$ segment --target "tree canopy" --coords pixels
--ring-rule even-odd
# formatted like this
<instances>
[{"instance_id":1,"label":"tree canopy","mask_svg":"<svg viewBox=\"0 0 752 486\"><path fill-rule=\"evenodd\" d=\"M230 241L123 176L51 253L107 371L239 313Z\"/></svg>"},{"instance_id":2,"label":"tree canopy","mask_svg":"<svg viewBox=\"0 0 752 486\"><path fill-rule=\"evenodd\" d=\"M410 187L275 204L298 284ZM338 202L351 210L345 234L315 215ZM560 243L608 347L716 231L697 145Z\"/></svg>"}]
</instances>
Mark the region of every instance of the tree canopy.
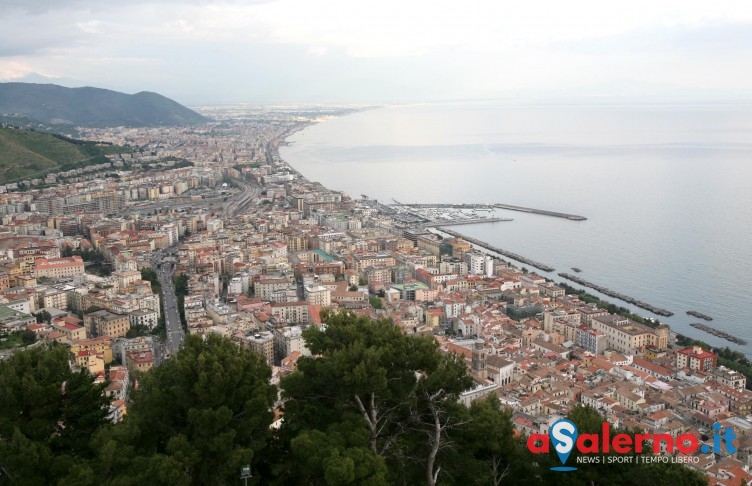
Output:
<instances>
[{"instance_id":1,"label":"tree canopy","mask_svg":"<svg viewBox=\"0 0 752 486\"><path fill-rule=\"evenodd\" d=\"M87 371L73 372L69 365L69 350L62 346L54 346L49 349L40 347L15 353L8 361L0 361L0 484L9 480L16 484L52 484L60 476L66 474L73 463L93 457L94 453L89 444L89 439L95 432L104 428L107 423L109 399L103 396L104 384L94 384L94 378Z\"/></svg>"},{"instance_id":2,"label":"tree canopy","mask_svg":"<svg viewBox=\"0 0 752 486\"><path fill-rule=\"evenodd\" d=\"M534 453L527 449L527 437L514 432L511 414L495 395L473 402L469 408L459 403L460 394L474 385L461 355L442 353L433 337L406 335L389 320L372 321L349 312L323 313L324 326L307 328L303 334L312 356L299 358L296 370L281 380L284 420L280 429L271 428L278 396L264 357L218 335L187 336L183 348L168 361L140 376L124 421L114 425L107 421L109 400L103 396L103 388L85 371L71 372L69 351L61 346L20 351L0 365L0 484L124 485L238 485L241 466L252 465L250 484L355 485L427 484L500 485L603 485L612 484L707 485L705 475L676 463L606 463L577 463L577 450L567 461L579 469L565 473L550 470L562 464L554 451ZM601 433L604 418L590 407L576 406L567 415L581 433ZM612 437L621 431L610 428Z\"/></svg>"},{"instance_id":3,"label":"tree canopy","mask_svg":"<svg viewBox=\"0 0 752 486\"><path fill-rule=\"evenodd\" d=\"M127 416L122 425L95 438L100 454L95 471L103 475L97 481L116 484L236 484L240 467L247 464L256 466L269 439L273 413L272 409L276 395L275 387L269 383L271 372L261 355L239 347L227 339L217 335L207 335L205 339L194 335L186 337L183 347L174 357L144 375L140 380Z\"/></svg>"}]
</instances>

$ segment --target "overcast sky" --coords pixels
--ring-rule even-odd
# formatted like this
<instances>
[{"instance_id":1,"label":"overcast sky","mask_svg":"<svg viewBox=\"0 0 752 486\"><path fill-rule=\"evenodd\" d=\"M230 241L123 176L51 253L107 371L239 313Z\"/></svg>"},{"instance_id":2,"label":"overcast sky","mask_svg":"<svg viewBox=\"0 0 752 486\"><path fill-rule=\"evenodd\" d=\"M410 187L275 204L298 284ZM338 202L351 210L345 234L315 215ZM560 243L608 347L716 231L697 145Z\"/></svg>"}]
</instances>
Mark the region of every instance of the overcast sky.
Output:
<instances>
[{"instance_id":1,"label":"overcast sky","mask_svg":"<svg viewBox=\"0 0 752 486\"><path fill-rule=\"evenodd\" d=\"M698 97L747 96L752 89L752 5L751 1L635 0L498 0L494 1L456 0L224 0L0 0L0 81L51 82L68 86L88 85L128 92L155 91L186 104L304 102L392 102L520 96L547 94L610 95L679 93Z\"/></svg>"}]
</instances>

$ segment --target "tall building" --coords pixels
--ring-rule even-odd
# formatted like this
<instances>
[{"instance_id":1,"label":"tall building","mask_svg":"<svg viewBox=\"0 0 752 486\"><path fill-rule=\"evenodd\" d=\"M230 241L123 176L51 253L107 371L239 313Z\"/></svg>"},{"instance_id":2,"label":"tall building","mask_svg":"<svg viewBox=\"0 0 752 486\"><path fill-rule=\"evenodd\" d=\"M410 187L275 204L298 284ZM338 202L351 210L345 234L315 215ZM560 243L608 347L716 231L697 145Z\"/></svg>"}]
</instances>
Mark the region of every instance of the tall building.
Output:
<instances>
[{"instance_id":1,"label":"tall building","mask_svg":"<svg viewBox=\"0 0 752 486\"><path fill-rule=\"evenodd\" d=\"M33 273L36 278L44 277L56 279L80 275L85 273L83 259L79 256L71 256L73 257L54 258L50 259L44 258L39 258L35 260Z\"/></svg>"}]
</instances>

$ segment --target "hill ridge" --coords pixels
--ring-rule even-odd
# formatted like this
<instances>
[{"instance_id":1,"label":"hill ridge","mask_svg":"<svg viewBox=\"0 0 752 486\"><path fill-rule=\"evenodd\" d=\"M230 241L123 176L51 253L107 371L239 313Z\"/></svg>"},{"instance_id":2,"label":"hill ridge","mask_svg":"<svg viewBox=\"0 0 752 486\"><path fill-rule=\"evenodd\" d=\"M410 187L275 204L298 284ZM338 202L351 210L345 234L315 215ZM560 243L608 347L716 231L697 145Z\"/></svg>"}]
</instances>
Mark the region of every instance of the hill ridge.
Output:
<instances>
[{"instance_id":1,"label":"hill ridge","mask_svg":"<svg viewBox=\"0 0 752 486\"><path fill-rule=\"evenodd\" d=\"M147 91L129 94L103 88L89 87L68 88L53 84L9 82L0 84L0 114L19 114L44 123L93 127L130 126L180 126L204 123L209 119L158 93Z\"/></svg>"}]
</instances>

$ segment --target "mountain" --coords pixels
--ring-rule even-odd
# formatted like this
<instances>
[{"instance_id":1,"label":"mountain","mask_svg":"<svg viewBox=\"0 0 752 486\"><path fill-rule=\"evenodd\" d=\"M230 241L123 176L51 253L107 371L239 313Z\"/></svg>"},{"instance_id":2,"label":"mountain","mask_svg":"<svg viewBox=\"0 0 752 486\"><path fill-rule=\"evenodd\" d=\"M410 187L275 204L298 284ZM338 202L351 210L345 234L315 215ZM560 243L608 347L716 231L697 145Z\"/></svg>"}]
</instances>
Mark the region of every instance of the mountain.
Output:
<instances>
[{"instance_id":1,"label":"mountain","mask_svg":"<svg viewBox=\"0 0 752 486\"><path fill-rule=\"evenodd\" d=\"M48 173L56 171L75 169L110 161L104 156L107 154L128 151L121 147L100 144L71 139L57 135L15 128L0 126L0 185L25 179L42 178Z\"/></svg>"},{"instance_id":2,"label":"mountain","mask_svg":"<svg viewBox=\"0 0 752 486\"><path fill-rule=\"evenodd\" d=\"M51 84L15 83L0 83L0 114L19 114L45 123L94 127L123 126L176 126L205 123L208 119L170 99L156 93L148 92L141 92L131 95L104 89L90 87L68 88Z\"/></svg>"}]
</instances>

